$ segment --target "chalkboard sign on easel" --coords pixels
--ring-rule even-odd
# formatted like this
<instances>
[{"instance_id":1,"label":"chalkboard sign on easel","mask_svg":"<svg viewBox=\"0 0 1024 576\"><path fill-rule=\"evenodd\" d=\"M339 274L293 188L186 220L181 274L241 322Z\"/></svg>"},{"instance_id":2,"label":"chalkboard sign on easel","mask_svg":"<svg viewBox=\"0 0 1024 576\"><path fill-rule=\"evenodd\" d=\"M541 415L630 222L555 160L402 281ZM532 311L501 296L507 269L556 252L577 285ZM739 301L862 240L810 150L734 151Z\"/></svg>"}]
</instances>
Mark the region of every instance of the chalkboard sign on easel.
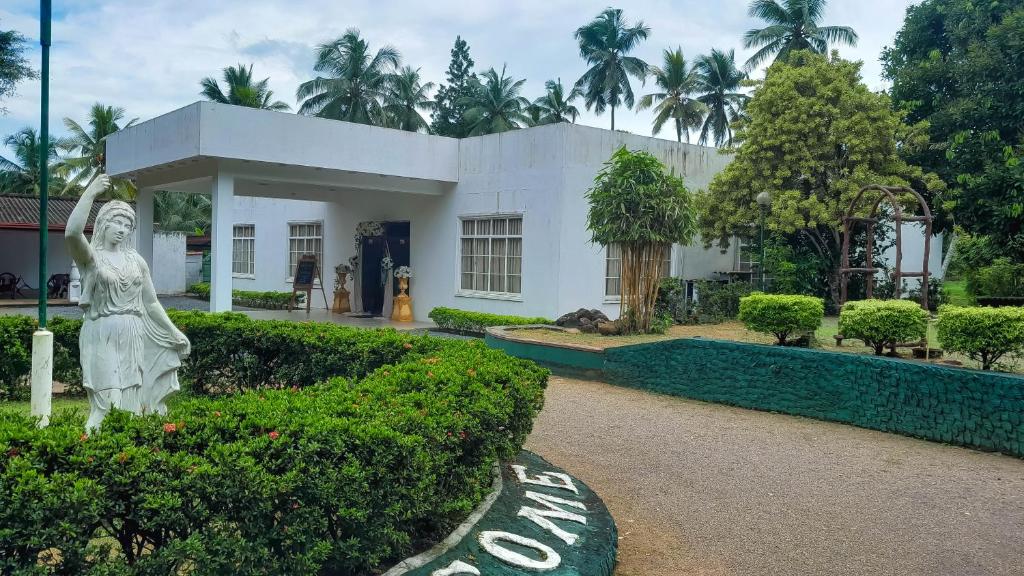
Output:
<instances>
[{"instance_id":1,"label":"chalkboard sign on easel","mask_svg":"<svg viewBox=\"0 0 1024 576\"><path fill-rule=\"evenodd\" d=\"M320 289L323 294L325 303L325 307L329 308L320 273L315 255L302 255L298 259L293 277L293 291L291 300L290 309L294 309L296 296L296 292L305 292L306 307L306 311L310 312L311 295L312 291L315 287L314 280L316 279L320 280Z\"/></svg>"}]
</instances>

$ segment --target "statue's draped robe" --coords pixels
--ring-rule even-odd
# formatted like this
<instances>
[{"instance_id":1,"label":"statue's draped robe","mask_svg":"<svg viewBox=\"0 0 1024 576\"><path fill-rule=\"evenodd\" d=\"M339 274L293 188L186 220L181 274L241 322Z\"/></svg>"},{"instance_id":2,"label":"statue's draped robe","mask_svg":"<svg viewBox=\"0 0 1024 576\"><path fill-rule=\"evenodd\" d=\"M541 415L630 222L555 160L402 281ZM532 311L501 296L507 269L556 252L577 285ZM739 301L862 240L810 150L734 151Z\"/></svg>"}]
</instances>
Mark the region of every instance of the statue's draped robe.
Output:
<instances>
[{"instance_id":1,"label":"statue's draped robe","mask_svg":"<svg viewBox=\"0 0 1024 576\"><path fill-rule=\"evenodd\" d=\"M81 361L84 387L89 390L91 409L89 427L93 429L111 408L118 408L138 414L166 413L165 398L180 389L176 371L180 363L174 335L150 317L143 300L143 287L145 281L145 263L135 250L124 250L121 265L115 265L102 250L95 250L92 263L83 269L83 291L80 304L84 312L84 320L80 335Z\"/></svg>"}]
</instances>

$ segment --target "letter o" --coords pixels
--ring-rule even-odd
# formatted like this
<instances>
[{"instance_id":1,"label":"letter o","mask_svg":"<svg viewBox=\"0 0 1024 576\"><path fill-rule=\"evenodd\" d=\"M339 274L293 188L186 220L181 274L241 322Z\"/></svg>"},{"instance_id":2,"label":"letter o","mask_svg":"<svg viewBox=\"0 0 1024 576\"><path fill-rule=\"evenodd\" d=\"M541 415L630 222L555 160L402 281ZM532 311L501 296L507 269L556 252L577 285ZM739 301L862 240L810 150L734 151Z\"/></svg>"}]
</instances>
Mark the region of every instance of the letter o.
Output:
<instances>
[{"instance_id":1,"label":"letter o","mask_svg":"<svg viewBox=\"0 0 1024 576\"><path fill-rule=\"evenodd\" d=\"M561 562L560 555L553 549L537 540L502 531L486 531L480 533L478 539L482 547L489 553L503 561L514 566L540 571L550 570L559 566ZM543 560L535 560L497 544L502 540L533 549L543 556Z\"/></svg>"}]
</instances>

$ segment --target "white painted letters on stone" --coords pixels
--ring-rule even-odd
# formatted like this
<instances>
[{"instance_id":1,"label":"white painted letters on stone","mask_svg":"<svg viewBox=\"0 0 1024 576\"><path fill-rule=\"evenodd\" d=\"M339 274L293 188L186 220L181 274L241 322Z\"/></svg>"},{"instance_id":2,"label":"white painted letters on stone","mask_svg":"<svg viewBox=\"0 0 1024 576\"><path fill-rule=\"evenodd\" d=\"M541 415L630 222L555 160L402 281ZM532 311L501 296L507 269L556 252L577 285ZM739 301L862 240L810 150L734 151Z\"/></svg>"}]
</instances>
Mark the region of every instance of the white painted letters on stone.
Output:
<instances>
[{"instance_id":1,"label":"white painted letters on stone","mask_svg":"<svg viewBox=\"0 0 1024 576\"><path fill-rule=\"evenodd\" d=\"M567 474L555 472L547 472L538 474L532 478L528 477L526 473L526 467L521 465L511 465L518 479L522 483L568 490L578 495L578 490L572 481L571 477Z\"/></svg>"},{"instance_id":2,"label":"white painted letters on stone","mask_svg":"<svg viewBox=\"0 0 1024 576\"><path fill-rule=\"evenodd\" d=\"M507 532L499 531L486 531L480 533L478 539L480 544L488 553L513 566L540 571L550 570L559 566L561 562L561 557L554 549L536 540ZM539 561L499 545L500 541L510 542L536 551L544 558Z\"/></svg>"},{"instance_id":3,"label":"white painted letters on stone","mask_svg":"<svg viewBox=\"0 0 1024 576\"><path fill-rule=\"evenodd\" d=\"M558 506L560 504L577 508L586 511L586 506L579 502L530 491L526 491L525 497L545 506L548 510L543 510L524 506L518 511L518 516L527 518L542 528L549 531L569 545L574 544L579 537L555 525L549 518L561 519L586 525L587 521L585 517L579 514L568 511Z\"/></svg>"},{"instance_id":4,"label":"white painted letters on stone","mask_svg":"<svg viewBox=\"0 0 1024 576\"><path fill-rule=\"evenodd\" d=\"M481 572L476 568L460 560L455 560L445 568L436 570L431 573L431 576L458 576L467 574L473 576L481 576Z\"/></svg>"}]
</instances>

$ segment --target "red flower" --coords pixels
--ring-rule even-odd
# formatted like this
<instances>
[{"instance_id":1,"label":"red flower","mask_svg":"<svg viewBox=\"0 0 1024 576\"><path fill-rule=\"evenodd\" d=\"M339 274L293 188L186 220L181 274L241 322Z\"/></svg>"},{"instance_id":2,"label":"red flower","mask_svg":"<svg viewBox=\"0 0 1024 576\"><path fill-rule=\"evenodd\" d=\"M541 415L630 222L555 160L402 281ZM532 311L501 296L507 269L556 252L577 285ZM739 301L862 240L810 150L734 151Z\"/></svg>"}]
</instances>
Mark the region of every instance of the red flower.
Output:
<instances>
[{"instance_id":1,"label":"red flower","mask_svg":"<svg viewBox=\"0 0 1024 576\"><path fill-rule=\"evenodd\" d=\"M214 414L215 417L219 417L221 416L221 412L219 411L215 411Z\"/></svg>"},{"instance_id":2,"label":"red flower","mask_svg":"<svg viewBox=\"0 0 1024 576\"><path fill-rule=\"evenodd\" d=\"M407 342L403 344L403 348L407 350L414 348L412 347L414 346L410 343Z\"/></svg>"},{"instance_id":3,"label":"red flower","mask_svg":"<svg viewBox=\"0 0 1024 576\"><path fill-rule=\"evenodd\" d=\"M431 378L435 377L434 376L434 373L432 371L428 371L427 376Z\"/></svg>"},{"instance_id":4,"label":"red flower","mask_svg":"<svg viewBox=\"0 0 1024 576\"><path fill-rule=\"evenodd\" d=\"M14 447L13 447L9 449L7 453L8 457L13 458L18 456L20 452L19 452L18 448Z\"/></svg>"},{"instance_id":5,"label":"red flower","mask_svg":"<svg viewBox=\"0 0 1024 576\"><path fill-rule=\"evenodd\" d=\"M279 438L280 434L276 431L271 431L268 435L271 440L276 440Z\"/></svg>"},{"instance_id":6,"label":"red flower","mask_svg":"<svg viewBox=\"0 0 1024 576\"><path fill-rule=\"evenodd\" d=\"M163 431L166 433L173 433L177 431L177 427L176 424L172 423L165 423L163 426Z\"/></svg>"},{"instance_id":7,"label":"red flower","mask_svg":"<svg viewBox=\"0 0 1024 576\"><path fill-rule=\"evenodd\" d=\"M80 437L80 441L83 442L87 441L89 437L88 434L84 434L84 432Z\"/></svg>"},{"instance_id":8,"label":"red flower","mask_svg":"<svg viewBox=\"0 0 1024 576\"><path fill-rule=\"evenodd\" d=\"M459 434L460 439L461 439L465 440L467 437L467 435L465 431L460 431Z\"/></svg>"}]
</instances>

